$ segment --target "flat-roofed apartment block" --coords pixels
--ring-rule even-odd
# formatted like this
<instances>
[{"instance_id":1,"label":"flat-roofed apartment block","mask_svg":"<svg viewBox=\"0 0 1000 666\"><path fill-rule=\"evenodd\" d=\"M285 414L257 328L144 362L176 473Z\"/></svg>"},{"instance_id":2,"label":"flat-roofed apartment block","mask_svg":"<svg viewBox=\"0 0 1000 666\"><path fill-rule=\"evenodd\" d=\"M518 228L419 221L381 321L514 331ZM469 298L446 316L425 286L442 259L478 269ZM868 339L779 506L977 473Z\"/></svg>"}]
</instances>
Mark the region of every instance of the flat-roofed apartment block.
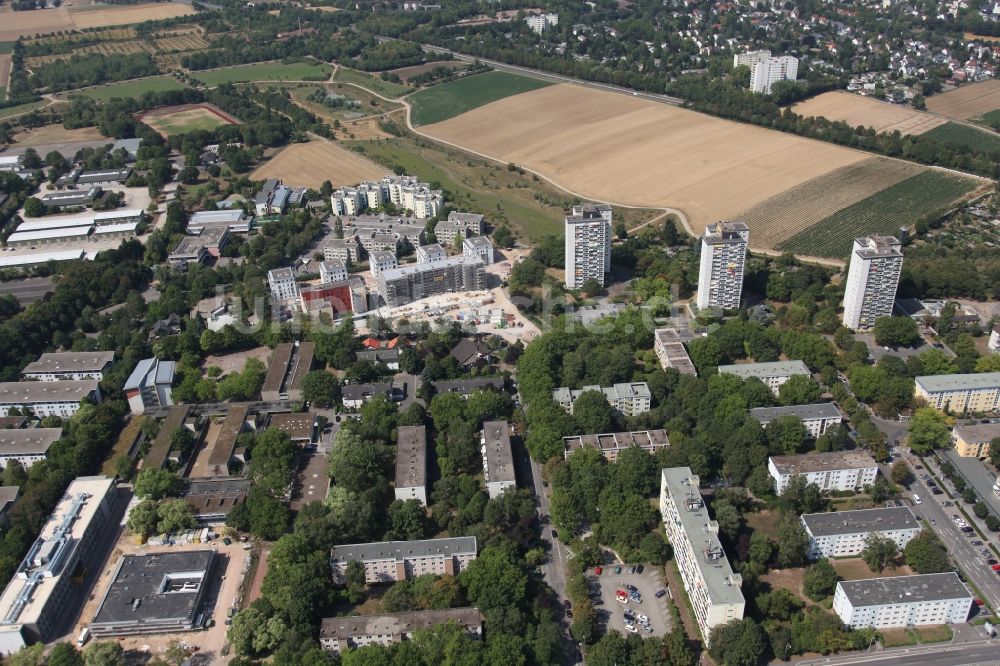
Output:
<instances>
[{"instance_id":1,"label":"flat-roofed apartment block","mask_svg":"<svg viewBox=\"0 0 1000 666\"><path fill-rule=\"evenodd\" d=\"M956 452L962 457L975 457L984 459L990 456L992 439L1000 438L1000 424L975 424L971 425L956 426L953 430L951 439Z\"/></svg>"},{"instance_id":2,"label":"flat-roofed apartment block","mask_svg":"<svg viewBox=\"0 0 1000 666\"><path fill-rule=\"evenodd\" d=\"M327 259L320 263L320 275L322 283L327 283L345 281L348 279L348 273L344 262L338 259Z\"/></svg>"},{"instance_id":3,"label":"flat-roofed apartment block","mask_svg":"<svg viewBox=\"0 0 1000 666\"><path fill-rule=\"evenodd\" d=\"M789 416L793 416L799 419L813 438L817 438L826 432L831 425L843 423L843 416L834 403L817 403L815 404L754 408L749 410L750 416L756 420L766 429L769 423L778 418Z\"/></svg>"},{"instance_id":4,"label":"flat-roofed apartment block","mask_svg":"<svg viewBox=\"0 0 1000 666\"><path fill-rule=\"evenodd\" d=\"M922 526L909 507L882 508L809 514L801 515L801 521L810 542L808 552L810 559L857 556L862 553L870 536L875 535L891 539L895 542L900 551L921 531Z\"/></svg>"},{"instance_id":5,"label":"flat-roofed apartment block","mask_svg":"<svg viewBox=\"0 0 1000 666\"><path fill-rule=\"evenodd\" d=\"M452 211L446 220L439 222L434 228L434 234L439 243L446 245L453 245L457 237L479 236L484 233L483 215L478 214Z\"/></svg>"},{"instance_id":6,"label":"flat-roofed apartment block","mask_svg":"<svg viewBox=\"0 0 1000 666\"><path fill-rule=\"evenodd\" d=\"M868 628L887 629L929 625L964 623L967 619L972 606L974 597L955 572L893 577L838 582L833 601L833 608L844 624L853 629Z\"/></svg>"},{"instance_id":7,"label":"flat-roofed apartment block","mask_svg":"<svg viewBox=\"0 0 1000 666\"><path fill-rule=\"evenodd\" d=\"M438 243L434 243L418 246L415 251L415 256L418 263L431 263L443 260L447 258L447 254L443 247Z\"/></svg>"},{"instance_id":8,"label":"flat-roofed apartment block","mask_svg":"<svg viewBox=\"0 0 1000 666\"><path fill-rule=\"evenodd\" d=\"M480 441L486 489L491 499L501 496L507 489L516 487L516 478L510 436L510 427L507 421L490 421L484 423Z\"/></svg>"},{"instance_id":9,"label":"flat-roofed apartment block","mask_svg":"<svg viewBox=\"0 0 1000 666\"><path fill-rule=\"evenodd\" d=\"M478 256L460 255L431 263L406 265L380 272L378 276L379 292L390 307L399 307L431 296L462 291L483 291L486 287L485 266Z\"/></svg>"},{"instance_id":10,"label":"flat-roofed apartment block","mask_svg":"<svg viewBox=\"0 0 1000 666\"><path fill-rule=\"evenodd\" d=\"M403 501L413 499L419 500L426 508L427 504L426 478L427 474L427 453L426 430L425 426L400 426L397 430L397 448L395 468L395 499Z\"/></svg>"},{"instance_id":11,"label":"flat-roofed apartment block","mask_svg":"<svg viewBox=\"0 0 1000 666\"><path fill-rule=\"evenodd\" d=\"M191 506L195 517L200 525L216 525L224 523L230 511L244 501L249 493L251 480L243 477L211 477L209 478L188 478L186 487L181 497Z\"/></svg>"},{"instance_id":12,"label":"flat-roofed apartment block","mask_svg":"<svg viewBox=\"0 0 1000 666\"><path fill-rule=\"evenodd\" d=\"M105 530L110 520L116 487L114 480L103 476L78 477L70 484L0 596L0 653L10 654L29 644L54 640L57 631L76 610L73 606L77 596L71 579L78 567L85 565L96 545L107 537Z\"/></svg>"},{"instance_id":13,"label":"flat-roofed apartment block","mask_svg":"<svg viewBox=\"0 0 1000 666\"><path fill-rule=\"evenodd\" d=\"M320 629L320 645L328 651L339 654L348 649L354 649L373 644L390 645L405 640L411 640L415 631L436 628L449 624L456 624L473 637L480 638L482 634L482 616L478 608L456 608L440 610L426 610L358 616L323 618Z\"/></svg>"},{"instance_id":14,"label":"flat-roofed apartment block","mask_svg":"<svg viewBox=\"0 0 1000 666\"><path fill-rule=\"evenodd\" d=\"M733 374L745 380L753 377L758 379L768 386L774 394L778 395L780 386L793 376L800 375L812 377L808 367L800 360L783 361L739 364L718 366L718 373L723 374Z\"/></svg>"},{"instance_id":15,"label":"flat-roofed apartment block","mask_svg":"<svg viewBox=\"0 0 1000 666\"><path fill-rule=\"evenodd\" d=\"M398 264L396 253L390 250L383 250L370 253L369 258L369 269L372 275L377 279L380 273L384 271L397 268Z\"/></svg>"},{"instance_id":16,"label":"flat-roofed apartment block","mask_svg":"<svg viewBox=\"0 0 1000 666\"><path fill-rule=\"evenodd\" d=\"M740 306L749 233L749 227L744 222L720 222L707 225L705 232L701 239L701 248L698 285L696 301L698 309L718 308L727 309L736 309Z\"/></svg>"},{"instance_id":17,"label":"flat-roofed apartment block","mask_svg":"<svg viewBox=\"0 0 1000 666\"><path fill-rule=\"evenodd\" d=\"M262 400L274 402L279 400L296 402L302 400L301 384L306 374L310 371L313 361L315 350L315 344L311 342L295 342L276 345L261 392Z\"/></svg>"},{"instance_id":18,"label":"flat-roofed apartment block","mask_svg":"<svg viewBox=\"0 0 1000 666\"><path fill-rule=\"evenodd\" d=\"M568 413L573 414L573 407L576 401L585 391L597 391L602 392L612 408L627 416L633 416L650 411L651 405L651 396L648 386L645 382L617 383L610 387L602 387L594 385L583 387L577 390L572 390L567 387L561 387L553 390L553 398Z\"/></svg>"},{"instance_id":19,"label":"flat-roofed apartment block","mask_svg":"<svg viewBox=\"0 0 1000 666\"><path fill-rule=\"evenodd\" d=\"M0 383L0 416L7 416L13 408L28 409L37 417L56 416L68 418L79 410L81 400L89 400L98 403L102 402L97 380L62 380L49 382L8 382Z\"/></svg>"},{"instance_id":20,"label":"flat-roofed apartment block","mask_svg":"<svg viewBox=\"0 0 1000 666\"><path fill-rule=\"evenodd\" d=\"M814 453L798 455L774 456L769 457L768 470L774 480L776 492L781 495L795 475L805 475L807 483L814 483L823 491L829 492L840 491L859 491L875 482L878 475L878 465L868 452L858 450L821 453Z\"/></svg>"},{"instance_id":21,"label":"flat-roofed apartment block","mask_svg":"<svg viewBox=\"0 0 1000 666\"><path fill-rule=\"evenodd\" d=\"M463 399L467 399L473 394L488 390L504 391L504 380L500 377L477 377L477 378L454 380L440 380L432 384L436 393L458 393Z\"/></svg>"},{"instance_id":22,"label":"flat-roofed apartment block","mask_svg":"<svg viewBox=\"0 0 1000 666\"><path fill-rule=\"evenodd\" d=\"M124 389L132 414L140 414L144 411L173 405L172 396L172 386L176 366L174 361L161 361L154 357L139 362L125 383Z\"/></svg>"},{"instance_id":23,"label":"flat-roofed apartment block","mask_svg":"<svg viewBox=\"0 0 1000 666\"><path fill-rule=\"evenodd\" d=\"M45 459L48 451L52 444L59 440L62 434L62 428L32 428L28 429L6 429L0 430L0 468L5 469L13 460L21 464L23 468L27 469L37 462Z\"/></svg>"},{"instance_id":24,"label":"flat-roofed apartment block","mask_svg":"<svg viewBox=\"0 0 1000 666\"><path fill-rule=\"evenodd\" d=\"M207 549L182 552L171 552L122 556L112 576L111 582L90 625L91 632L98 637L182 632L200 628L203 615L201 608L205 599L215 560L215 550Z\"/></svg>"},{"instance_id":25,"label":"flat-roofed apartment block","mask_svg":"<svg viewBox=\"0 0 1000 666\"><path fill-rule=\"evenodd\" d=\"M394 247L404 241L415 248L425 243L425 223L412 217L394 216L381 214L377 215L361 215L344 217L341 219L344 237L357 236L366 249L371 238L377 234L394 237L393 243Z\"/></svg>"},{"instance_id":26,"label":"flat-roofed apartment block","mask_svg":"<svg viewBox=\"0 0 1000 666\"><path fill-rule=\"evenodd\" d=\"M864 330L872 328L878 318L891 316L903 261L900 240L890 236L870 236L855 239L845 288L843 322L844 326L853 330Z\"/></svg>"},{"instance_id":27,"label":"flat-roofed apartment block","mask_svg":"<svg viewBox=\"0 0 1000 666\"><path fill-rule=\"evenodd\" d=\"M331 549L331 568L334 582L340 584L344 582L347 564L352 560L364 564L367 583L383 583L404 580L427 574L458 576L477 556L477 542L474 536L423 540L382 542L336 546Z\"/></svg>"},{"instance_id":28,"label":"flat-roofed apartment block","mask_svg":"<svg viewBox=\"0 0 1000 666\"><path fill-rule=\"evenodd\" d=\"M486 265L494 264L494 246L488 237L484 236L474 236L463 240L463 253L470 256L474 255L479 256Z\"/></svg>"},{"instance_id":29,"label":"flat-roofed apartment block","mask_svg":"<svg viewBox=\"0 0 1000 666\"><path fill-rule=\"evenodd\" d=\"M360 256L361 248L355 236L351 236L341 239L332 239L327 242L323 249L324 259L328 261L337 260L341 262L345 265L358 263Z\"/></svg>"},{"instance_id":30,"label":"flat-roofed apartment block","mask_svg":"<svg viewBox=\"0 0 1000 666\"><path fill-rule=\"evenodd\" d=\"M975 412L988 412L996 410L1000 401L1000 371L983 373L919 376L915 378L915 396L924 400L927 404L940 410L949 409L952 413Z\"/></svg>"},{"instance_id":31,"label":"flat-roofed apartment block","mask_svg":"<svg viewBox=\"0 0 1000 666\"><path fill-rule=\"evenodd\" d=\"M600 451L606 460L612 463L616 462L619 452L634 446L654 455L658 450L668 448L670 444L665 430L649 430L644 431L592 434L563 437L564 449L564 458L568 458L575 450L582 448L594 448Z\"/></svg>"},{"instance_id":32,"label":"flat-roofed apartment block","mask_svg":"<svg viewBox=\"0 0 1000 666\"><path fill-rule=\"evenodd\" d=\"M697 371L686 350L678 332L675 328L663 328L654 330L654 350L663 369L673 368L682 374L697 375Z\"/></svg>"},{"instance_id":33,"label":"flat-roofed apartment block","mask_svg":"<svg viewBox=\"0 0 1000 666\"><path fill-rule=\"evenodd\" d=\"M287 434L293 443L302 446L311 445L315 439L317 424L315 416L309 412L285 412L272 414L267 427Z\"/></svg>"},{"instance_id":34,"label":"flat-roofed apartment block","mask_svg":"<svg viewBox=\"0 0 1000 666\"><path fill-rule=\"evenodd\" d=\"M611 211L590 204L573 209L571 215L565 217L565 281L567 289L579 289L591 278L604 287L606 274L610 272L611 240Z\"/></svg>"},{"instance_id":35,"label":"flat-roofed apartment block","mask_svg":"<svg viewBox=\"0 0 1000 666\"><path fill-rule=\"evenodd\" d=\"M284 267L275 269L269 271L267 277L272 300L282 303L297 299L299 296L299 290L296 282L294 273L291 268Z\"/></svg>"},{"instance_id":36,"label":"flat-roofed apartment block","mask_svg":"<svg viewBox=\"0 0 1000 666\"><path fill-rule=\"evenodd\" d=\"M707 644L712 628L743 618L745 602L741 589L742 581L740 574L734 573L718 538L718 523L710 518L699 491L700 479L687 467L661 469L660 511L667 536L672 546L683 584L693 607L696 620Z\"/></svg>"},{"instance_id":37,"label":"flat-roofed apartment block","mask_svg":"<svg viewBox=\"0 0 1000 666\"><path fill-rule=\"evenodd\" d=\"M31 380L42 381L77 380L92 379L101 380L114 361L114 351L104 352L57 352L43 353L38 360L27 365L21 372L22 378Z\"/></svg>"}]
</instances>

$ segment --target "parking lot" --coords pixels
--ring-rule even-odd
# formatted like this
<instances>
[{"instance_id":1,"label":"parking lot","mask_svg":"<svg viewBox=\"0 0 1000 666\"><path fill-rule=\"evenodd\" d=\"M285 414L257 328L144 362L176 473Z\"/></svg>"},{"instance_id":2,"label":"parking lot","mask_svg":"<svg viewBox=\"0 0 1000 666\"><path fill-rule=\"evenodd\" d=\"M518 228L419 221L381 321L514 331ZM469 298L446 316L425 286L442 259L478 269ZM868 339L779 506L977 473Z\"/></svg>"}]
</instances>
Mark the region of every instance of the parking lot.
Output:
<instances>
[{"instance_id":1,"label":"parking lot","mask_svg":"<svg viewBox=\"0 0 1000 666\"><path fill-rule=\"evenodd\" d=\"M587 575L599 620L604 626L604 631L615 630L626 636L630 633L625 627L623 611L627 608L637 615L642 614L647 616L653 631L649 633L641 630L639 623L635 623L641 636L662 636L670 631L672 622L668 609L669 593L659 598L655 596L656 591L667 588L658 567L646 565L642 573L629 574L630 566L621 565L621 573L615 573L616 565L604 566L601 575L597 576L592 568ZM627 591L626 584L636 587L641 597L641 604L630 599L626 605L616 600L616 591L620 589Z\"/></svg>"}]
</instances>

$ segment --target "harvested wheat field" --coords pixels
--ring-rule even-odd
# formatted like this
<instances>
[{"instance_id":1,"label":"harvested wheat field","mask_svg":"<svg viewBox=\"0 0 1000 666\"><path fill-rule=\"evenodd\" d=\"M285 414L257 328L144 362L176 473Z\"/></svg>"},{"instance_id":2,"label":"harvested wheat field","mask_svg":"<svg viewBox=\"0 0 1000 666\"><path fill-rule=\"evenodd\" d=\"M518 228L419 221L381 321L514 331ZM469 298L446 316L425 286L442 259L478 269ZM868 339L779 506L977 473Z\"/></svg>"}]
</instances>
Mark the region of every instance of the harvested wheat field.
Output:
<instances>
[{"instance_id":1,"label":"harvested wheat field","mask_svg":"<svg viewBox=\"0 0 1000 666\"><path fill-rule=\"evenodd\" d=\"M15 135L15 139L18 144L24 146L30 146L103 140L110 144L116 140L102 135L97 127L93 126L67 130L60 124L51 124L28 130Z\"/></svg>"},{"instance_id":2,"label":"harvested wheat field","mask_svg":"<svg viewBox=\"0 0 1000 666\"><path fill-rule=\"evenodd\" d=\"M303 186L319 189L324 180L330 180L334 187L356 184L364 180L377 180L386 175L387 170L354 153L343 148L333 142L322 139L314 139L307 143L293 144L283 149L251 174L252 179L280 178L288 184Z\"/></svg>"},{"instance_id":3,"label":"harvested wheat field","mask_svg":"<svg viewBox=\"0 0 1000 666\"><path fill-rule=\"evenodd\" d=\"M4 25L0 31L0 41L14 41L23 36L30 36L60 31L75 30L76 26L65 7L58 8L11 12L4 14Z\"/></svg>"},{"instance_id":4,"label":"harvested wheat field","mask_svg":"<svg viewBox=\"0 0 1000 666\"><path fill-rule=\"evenodd\" d=\"M1000 80L993 79L986 81L965 85L950 91L927 98L926 103L928 110L956 120L967 120L978 117L991 111L1000 109Z\"/></svg>"},{"instance_id":5,"label":"harvested wheat field","mask_svg":"<svg viewBox=\"0 0 1000 666\"><path fill-rule=\"evenodd\" d=\"M195 12L190 6L171 2L128 5L108 6L97 5L71 9L70 14L73 22L78 29L93 28L140 23L145 21L167 19L194 14Z\"/></svg>"},{"instance_id":6,"label":"harvested wheat field","mask_svg":"<svg viewBox=\"0 0 1000 666\"><path fill-rule=\"evenodd\" d=\"M892 104L844 92L827 92L795 105L791 108L796 114L806 117L824 117L832 121L842 121L854 127L861 126L870 127L879 132L890 132L898 130L902 135L917 135L947 122L942 118L904 106Z\"/></svg>"},{"instance_id":7,"label":"harvested wheat field","mask_svg":"<svg viewBox=\"0 0 1000 666\"><path fill-rule=\"evenodd\" d=\"M880 157L874 157L835 170L787 190L735 216L747 223L751 231L751 239L753 247L773 249L799 232L803 231L840 210L857 203L887 188L922 172L924 168L912 163Z\"/></svg>"},{"instance_id":8,"label":"harvested wheat field","mask_svg":"<svg viewBox=\"0 0 1000 666\"><path fill-rule=\"evenodd\" d=\"M586 198L648 208L675 207L687 213L693 233L701 233L707 223L728 218L797 186L835 170L869 159L865 153L725 120L634 97L561 83L503 99L442 122L422 127L421 132L505 163L516 163L543 174L559 186Z\"/></svg>"}]
</instances>

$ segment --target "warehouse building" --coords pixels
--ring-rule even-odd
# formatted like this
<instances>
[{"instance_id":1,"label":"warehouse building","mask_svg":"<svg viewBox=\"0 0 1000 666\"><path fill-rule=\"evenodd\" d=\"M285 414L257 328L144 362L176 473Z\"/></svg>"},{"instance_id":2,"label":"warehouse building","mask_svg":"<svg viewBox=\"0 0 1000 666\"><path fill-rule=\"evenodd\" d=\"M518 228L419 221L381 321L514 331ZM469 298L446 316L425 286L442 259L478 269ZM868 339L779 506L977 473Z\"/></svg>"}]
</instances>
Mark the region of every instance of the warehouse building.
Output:
<instances>
[{"instance_id":1,"label":"warehouse building","mask_svg":"<svg viewBox=\"0 0 1000 666\"><path fill-rule=\"evenodd\" d=\"M478 638L482 636L482 616L478 608L456 608L439 610L423 610L382 614L327 618L323 619L320 630L320 644L326 650L339 654L348 649L354 649L373 644L388 645L411 639L416 631L435 629L447 624L456 624L472 636Z\"/></svg>"},{"instance_id":2,"label":"warehouse building","mask_svg":"<svg viewBox=\"0 0 1000 666\"><path fill-rule=\"evenodd\" d=\"M67 419L79 410L81 401L88 400L97 403L101 402L101 394L96 380L64 380L48 382L8 382L0 383L0 416L7 416L12 409L29 409L36 417L57 416Z\"/></svg>"},{"instance_id":3,"label":"warehouse building","mask_svg":"<svg viewBox=\"0 0 1000 666\"><path fill-rule=\"evenodd\" d=\"M142 209L118 209L114 210L97 212L93 213L93 223L98 227L131 223L137 224L143 222L146 216Z\"/></svg>"},{"instance_id":4,"label":"warehouse building","mask_svg":"<svg viewBox=\"0 0 1000 666\"><path fill-rule=\"evenodd\" d=\"M57 244L76 243L88 242L93 226L78 226L32 231L16 231L7 238L6 244L12 248L27 247L33 247Z\"/></svg>"},{"instance_id":5,"label":"warehouse building","mask_svg":"<svg viewBox=\"0 0 1000 666\"><path fill-rule=\"evenodd\" d=\"M187 228L189 232L203 229L207 227L226 227L230 233L249 233L253 225L253 217L248 215L241 209L230 209L226 210L215 210L199 211L192 214L189 220Z\"/></svg>"},{"instance_id":6,"label":"warehouse building","mask_svg":"<svg viewBox=\"0 0 1000 666\"><path fill-rule=\"evenodd\" d=\"M103 379L104 373L108 371L114 362L114 351L100 352L53 352L43 353L38 360L29 364L22 370L21 375L24 379L46 382L64 380Z\"/></svg>"},{"instance_id":7,"label":"warehouse building","mask_svg":"<svg viewBox=\"0 0 1000 666\"><path fill-rule=\"evenodd\" d=\"M427 574L456 576L477 557L477 542L474 536L410 541L395 541L335 546L331 552L331 566L334 582L338 584L344 584L347 565L350 561L358 561L365 566L366 583L383 583L409 579Z\"/></svg>"},{"instance_id":8,"label":"warehouse building","mask_svg":"<svg viewBox=\"0 0 1000 666\"><path fill-rule=\"evenodd\" d=\"M973 603L973 596L955 572L893 577L838 582L833 601L833 609L845 625L853 629L867 628L888 629L916 626L964 623L968 617Z\"/></svg>"},{"instance_id":9,"label":"warehouse building","mask_svg":"<svg viewBox=\"0 0 1000 666\"><path fill-rule=\"evenodd\" d=\"M46 208L55 209L61 209L81 207L85 207L92 204L102 193L102 188L98 186L83 190L56 192L50 193L43 196L40 201Z\"/></svg>"},{"instance_id":10,"label":"warehouse building","mask_svg":"<svg viewBox=\"0 0 1000 666\"><path fill-rule=\"evenodd\" d=\"M810 559L857 556L861 554L871 536L876 535L891 539L895 542L900 551L921 531L922 526L909 507L898 507L843 511L801 515L801 521L810 542L809 551Z\"/></svg>"}]
</instances>

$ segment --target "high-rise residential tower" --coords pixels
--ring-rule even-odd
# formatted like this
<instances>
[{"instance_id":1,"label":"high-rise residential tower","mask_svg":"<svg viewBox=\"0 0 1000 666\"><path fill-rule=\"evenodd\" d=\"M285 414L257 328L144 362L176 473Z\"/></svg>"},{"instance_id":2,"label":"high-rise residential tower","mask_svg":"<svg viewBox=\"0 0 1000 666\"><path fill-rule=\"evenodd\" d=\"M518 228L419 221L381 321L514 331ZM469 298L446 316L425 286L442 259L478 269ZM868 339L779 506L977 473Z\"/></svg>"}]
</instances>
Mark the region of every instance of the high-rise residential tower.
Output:
<instances>
[{"instance_id":1,"label":"high-rise residential tower","mask_svg":"<svg viewBox=\"0 0 1000 666\"><path fill-rule=\"evenodd\" d=\"M610 272L611 240L611 228L612 212L610 206L604 205L586 204L572 208L572 214L565 218L565 281L567 289L577 289L590 279L595 279L600 285L605 286L605 275Z\"/></svg>"},{"instance_id":2,"label":"high-rise residential tower","mask_svg":"<svg viewBox=\"0 0 1000 666\"><path fill-rule=\"evenodd\" d=\"M891 315L901 271L903 257L899 239L889 236L870 236L855 239L850 263L845 292L843 322L844 326L853 330L871 329L878 318Z\"/></svg>"},{"instance_id":3,"label":"high-rise residential tower","mask_svg":"<svg viewBox=\"0 0 1000 666\"><path fill-rule=\"evenodd\" d=\"M735 309L740 305L749 233L747 225L742 222L721 222L707 226L701 241L701 252L697 299L697 308L702 309L712 308Z\"/></svg>"}]
</instances>

